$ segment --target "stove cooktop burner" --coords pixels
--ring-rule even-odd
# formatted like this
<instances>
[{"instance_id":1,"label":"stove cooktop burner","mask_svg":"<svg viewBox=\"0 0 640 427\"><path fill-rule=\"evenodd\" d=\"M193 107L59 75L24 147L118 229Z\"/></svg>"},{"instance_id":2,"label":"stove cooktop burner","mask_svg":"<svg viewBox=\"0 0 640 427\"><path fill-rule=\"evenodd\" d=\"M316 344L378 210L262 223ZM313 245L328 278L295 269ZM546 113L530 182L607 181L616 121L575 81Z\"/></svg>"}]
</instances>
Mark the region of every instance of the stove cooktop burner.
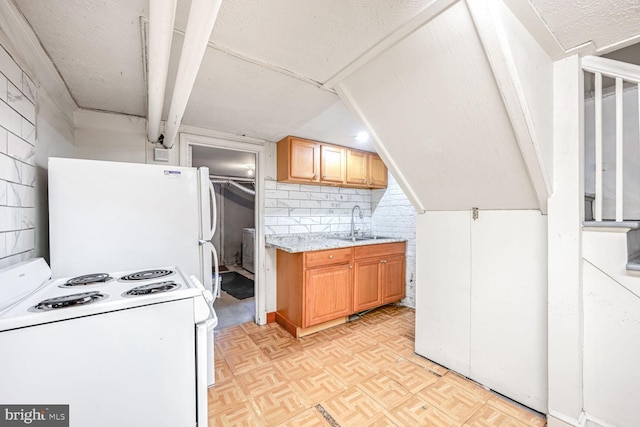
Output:
<instances>
[{"instance_id":1,"label":"stove cooktop burner","mask_svg":"<svg viewBox=\"0 0 640 427\"><path fill-rule=\"evenodd\" d=\"M168 276L174 273L173 271L164 269L157 269L155 270L147 270L129 274L124 276L119 279L122 281L134 281L155 279L163 277Z\"/></svg>"},{"instance_id":2,"label":"stove cooktop burner","mask_svg":"<svg viewBox=\"0 0 640 427\"><path fill-rule=\"evenodd\" d=\"M89 304L95 301L98 301L106 296L97 291L90 291L92 292L87 292L67 295L48 299L42 301L35 306L34 309L39 310L53 310L62 308L82 305Z\"/></svg>"},{"instance_id":3,"label":"stove cooktop burner","mask_svg":"<svg viewBox=\"0 0 640 427\"><path fill-rule=\"evenodd\" d=\"M75 277L70 279L65 283L59 286L62 287L70 287L91 285L100 283L104 283L114 278L105 273L95 273L97 274L92 274Z\"/></svg>"},{"instance_id":4,"label":"stove cooktop burner","mask_svg":"<svg viewBox=\"0 0 640 427\"><path fill-rule=\"evenodd\" d=\"M179 287L179 285L173 281L165 281L159 282L138 286L124 293L123 295L128 296L133 296L144 295L169 291L175 289Z\"/></svg>"}]
</instances>

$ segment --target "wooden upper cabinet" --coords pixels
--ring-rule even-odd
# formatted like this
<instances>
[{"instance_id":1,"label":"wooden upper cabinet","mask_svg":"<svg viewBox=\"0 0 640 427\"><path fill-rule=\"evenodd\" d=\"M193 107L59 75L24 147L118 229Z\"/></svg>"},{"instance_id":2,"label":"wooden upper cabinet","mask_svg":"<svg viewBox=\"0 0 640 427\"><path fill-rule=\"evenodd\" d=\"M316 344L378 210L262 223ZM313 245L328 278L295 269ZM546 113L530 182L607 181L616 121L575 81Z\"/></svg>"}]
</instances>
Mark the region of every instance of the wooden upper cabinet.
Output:
<instances>
[{"instance_id":1,"label":"wooden upper cabinet","mask_svg":"<svg viewBox=\"0 0 640 427\"><path fill-rule=\"evenodd\" d=\"M321 172L320 181L329 183L340 184L344 183L345 167L345 149L341 147L321 144L320 161L320 165Z\"/></svg>"},{"instance_id":2,"label":"wooden upper cabinet","mask_svg":"<svg viewBox=\"0 0 640 427\"><path fill-rule=\"evenodd\" d=\"M388 175L386 166L380 157L376 154L369 154L369 180L368 185L372 188L386 188L388 184Z\"/></svg>"},{"instance_id":3,"label":"wooden upper cabinet","mask_svg":"<svg viewBox=\"0 0 640 427\"><path fill-rule=\"evenodd\" d=\"M307 184L321 184L361 188L387 188L387 169L384 163L377 154L357 150L353 150L343 147L295 137L289 136L278 142L277 151L277 181L282 182L287 182Z\"/></svg>"},{"instance_id":4,"label":"wooden upper cabinet","mask_svg":"<svg viewBox=\"0 0 640 427\"><path fill-rule=\"evenodd\" d=\"M320 145L318 142L292 137L287 137L279 142L277 148L278 153L277 176L278 181L287 182L299 182L316 183L320 182Z\"/></svg>"},{"instance_id":5,"label":"wooden upper cabinet","mask_svg":"<svg viewBox=\"0 0 640 427\"><path fill-rule=\"evenodd\" d=\"M346 152L346 183L361 186L367 186L368 174L368 159L369 153L347 149Z\"/></svg>"}]
</instances>

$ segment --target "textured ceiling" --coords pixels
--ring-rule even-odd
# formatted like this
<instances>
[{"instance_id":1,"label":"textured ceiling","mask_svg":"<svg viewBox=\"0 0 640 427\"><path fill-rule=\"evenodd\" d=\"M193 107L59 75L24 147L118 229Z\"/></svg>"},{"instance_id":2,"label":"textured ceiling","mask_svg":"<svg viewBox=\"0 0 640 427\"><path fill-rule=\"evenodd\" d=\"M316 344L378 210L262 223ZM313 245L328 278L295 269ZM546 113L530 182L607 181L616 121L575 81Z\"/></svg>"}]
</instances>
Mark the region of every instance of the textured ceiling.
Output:
<instances>
[{"instance_id":1,"label":"textured ceiling","mask_svg":"<svg viewBox=\"0 0 640 427\"><path fill-rule=\"evenodd\" d=\"M272 140L292 134L344 145L358 145L352 139L361 129L344 107L335 105L340 102L335 94L318 88L314 81L324 82L417 14L433 0L328 0L320 2L309 0L224 0L210 40L213 47L208 48L182 123L231 133ZM14 0L27 19L60 72L77 104L83 108L146 116L146 88L142 47L141 22L148 17L148 0ZM173 81L190 6L190 0L178 0L169 85ZM168 90L167 101L172 93Z\"/></svg>"},{"instance_id":2,"label":"textured ceiling","mask_svg":"<svg viewBox=\"0 0 640 427\"><path fill-rule=\"evenodd\" d=\"M596 48L601 49L616 43L637 35L640 30L640 2L636 0L576 0L570 1L548 0L529 0L533 5L563 48L567 50L591 41L595 44Z\"/></svg>"},{"instance_id":3,"label":"textured ceiling","mask_svg":"<svg viewBox=\"0 0 640 427\"><path fill-rule=\"evenodd\" d=\"M223 0L218 20L212 33L206 55L184 117L185 124L270 140L277 140L289 134L356 147L353 137L361 129L334 94L318 88L314 81L325 82L416 15L435 0ZM83 108L146 116L146 88L141 23L148 17L148 0L13 0L30 24L57 68L78 105ZM634 36L640 27L638 0L578 0L571 2L552 0L530 0L563 47L570 48L592 40L600 47ZM190 0L178 0L175 38L170 78L175 74L182 37L190 6Z\"/></svg>"}]
</instances>

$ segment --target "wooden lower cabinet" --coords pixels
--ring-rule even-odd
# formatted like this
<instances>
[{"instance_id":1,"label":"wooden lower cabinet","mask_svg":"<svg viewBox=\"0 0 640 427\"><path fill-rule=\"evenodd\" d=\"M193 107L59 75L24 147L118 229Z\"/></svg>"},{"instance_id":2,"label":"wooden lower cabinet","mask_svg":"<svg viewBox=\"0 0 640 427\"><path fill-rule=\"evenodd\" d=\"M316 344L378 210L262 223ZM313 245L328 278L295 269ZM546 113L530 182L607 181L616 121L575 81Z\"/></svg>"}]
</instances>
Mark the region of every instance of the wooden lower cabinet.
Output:
<instances>
[{"instance_id":1,"label":"wooden lower cabinet","mask_svg":"<svg viewBox=\"0 0 640 427\"><path fill-rule=\"evenodd\" d=\"M306 271L305 283L305 318L302 326L306 328L344 316L351 314L351 290L352 286L351 281L351 264L333 266L310 269Z\"/></svg>"},{"instance_id":2,"label":"wooden lower cabinet","mask_svg":"<svg viewBox=\"0 0 640 427\"><path fill-rule=\"evenodd\" d=\"M327 327L346 322L348 315L400 300L405 297L405 242L400 242L296 253L289 253L281 250L277 250L277 300L276 321L294 336L299 337Z\"/></svg>"},{"instance_id":3,"label":"wooden lower cabinet","mask_svg":"<svg viewBox=\"0 0 640 427\"><path fill-rule=\"evenodd\" d=\"M354 247L354 277L353 312L357 312L398 301L405 297L405 243L394 243L389 244Z\"/></svg>"}]
</instances>

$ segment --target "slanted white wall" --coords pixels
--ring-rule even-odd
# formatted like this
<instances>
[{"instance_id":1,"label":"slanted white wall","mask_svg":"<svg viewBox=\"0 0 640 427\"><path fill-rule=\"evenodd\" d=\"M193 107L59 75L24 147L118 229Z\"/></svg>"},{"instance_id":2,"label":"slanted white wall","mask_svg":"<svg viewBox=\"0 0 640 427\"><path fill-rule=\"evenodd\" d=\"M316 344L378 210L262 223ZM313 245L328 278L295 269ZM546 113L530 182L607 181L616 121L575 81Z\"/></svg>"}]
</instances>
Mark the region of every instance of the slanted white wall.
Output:
<instances>
[{"instance_id":1,"label":"slanted white wall","mask_svg":"<svg viewBox=\"0 0 640 427\"><path fill-rule=\"evenodd\" d=\"M535 209L539 206L495 78L465 2L459 2L351 74L337 85L338 93L345 104L371 131L376 149L418 210L458 210L479 207L485 209Z\"/></svg>"}]
</instances>

